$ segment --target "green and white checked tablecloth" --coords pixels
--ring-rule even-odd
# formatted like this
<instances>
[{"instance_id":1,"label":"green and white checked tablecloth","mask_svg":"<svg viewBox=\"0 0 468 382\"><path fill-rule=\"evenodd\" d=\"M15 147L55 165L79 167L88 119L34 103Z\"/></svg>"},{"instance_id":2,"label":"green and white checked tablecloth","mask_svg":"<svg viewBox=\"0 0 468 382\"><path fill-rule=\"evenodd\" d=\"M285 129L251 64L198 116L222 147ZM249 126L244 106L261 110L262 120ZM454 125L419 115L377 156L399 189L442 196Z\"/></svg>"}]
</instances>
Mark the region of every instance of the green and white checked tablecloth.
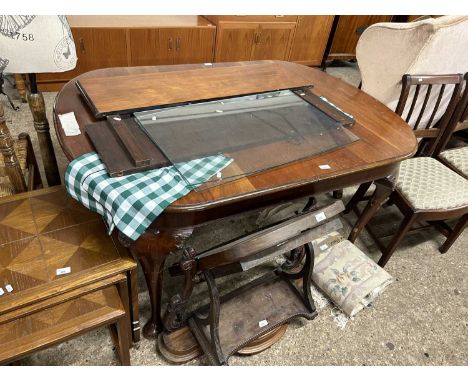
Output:
<instances>
[{"instance_id":1,"label":"green and white checked tablecloth","mask_svg":"<svg viewBox=\"0 0 468 382\"><path fill-rule=\"evenodd\" d=\"M136 240L162 212L170 204L189 193L194 188L189 184L200 184L206 181L229 164L233 160L222 155L211 156L193 160L177 165L178 169L171 166L120 177L109 177L103 163L96 152L90 152L77 158L70 163L65 172L65 183L67 191L71 196L89 209L102 215L107 225L110 234L115 227L132 240ZM179 171L183 173L186 180L180 175Z\"/></svg>"}]
</instances>

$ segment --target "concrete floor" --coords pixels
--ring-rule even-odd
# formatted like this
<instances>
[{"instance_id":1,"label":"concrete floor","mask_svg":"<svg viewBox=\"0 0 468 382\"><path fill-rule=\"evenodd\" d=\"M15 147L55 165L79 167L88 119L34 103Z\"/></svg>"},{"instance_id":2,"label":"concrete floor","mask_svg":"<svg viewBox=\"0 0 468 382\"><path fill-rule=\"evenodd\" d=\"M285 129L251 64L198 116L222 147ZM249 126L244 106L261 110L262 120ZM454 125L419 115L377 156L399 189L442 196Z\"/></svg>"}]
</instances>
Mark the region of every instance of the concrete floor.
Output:
<instances>
[{"instance_id":1,"label":"concrete floor","mask_svg":"<svg viewBox=\"0 0 468 382\"><path fill-rule=\"evenodd\" d=\"M468 365L467 321L468 299L467 261L468 231L462 234L449 252L443 255L436 250L445 239L434 230L428 229L406 237L387 265L386 270L397 279L372 305L361 312L342 329L334 323L330 307L323 308L316 319L311 321L300 319L291 323L284 337L277 343L262 353L252 356L233 356L230 360L230 365ZM91 332L78 338L40 352L24 359L24 365L116 365L118 362L107 330L103 329ZM248 215L241 220L228 220L223 224L200 228L193 234L193 245L197 248L205 247L242 234L254 226L256 215ZM165 361L157 351L155 341L144 339L131 350L132 365L167 365ZM20 112L13 112L2 97L8 123L13 135L27 130L36 144L31 115L26 104L22 104ZM375 222L379 233L395 230L401 216L394 206L380 210ZM353 65L348 65L327 69L329 73L357 85L360 79L358 69ZM381 254L365 232L356 244L376 262ZM139 300L142 323L149 318L149 301L141 271ZM67 164L52 128L52 135L62 174ZM356 216L351 214L341 218L345 226L342 233L346 236ZM44 93L51 123L50 113L55 93ZM175 284L167 277L165 282L167 291L171 292ZM345 202L352 194L354 189L346 189L344 197ZM203 357L188 363L192 365L204 364ZM13 89L6 90L17 99Z\"/></svg>"}]
</instances>

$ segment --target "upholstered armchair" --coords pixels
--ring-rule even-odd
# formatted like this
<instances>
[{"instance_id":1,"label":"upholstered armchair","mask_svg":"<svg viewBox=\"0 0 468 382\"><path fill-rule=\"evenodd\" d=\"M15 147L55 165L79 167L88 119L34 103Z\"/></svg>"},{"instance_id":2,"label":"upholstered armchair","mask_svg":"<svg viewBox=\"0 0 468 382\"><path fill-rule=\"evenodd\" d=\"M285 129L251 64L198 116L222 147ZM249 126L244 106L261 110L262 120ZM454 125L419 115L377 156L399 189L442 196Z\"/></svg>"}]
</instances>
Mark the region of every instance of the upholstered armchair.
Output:
<instances>
[{"instance_id":1,"label":"upholstered armchair","mask_svg":"<svg viewBox=\"0 0 468 382\"><path fill-rule=\"evenodd\" d=\"M369 94L386 105L391 109L395 110L400 97L402 76L406 74L422 75L427 74L453 74L458 73L465 74L468 70L468 16L445 16L437 18L432 18L410 23L378 23L370 26L363 33L357 44L356 55L362 78L362 90ZM448 91L447 96L442 99L438 112L434 119L434 123L442 116L449 100ZM419 109L423 101L422 96L414 109ZM417 114L409 120L410 125L414 124ZM429 117L419 123L424 126ZM427 105L429 109L433 105Z\"/></svg>"}]
</instances>

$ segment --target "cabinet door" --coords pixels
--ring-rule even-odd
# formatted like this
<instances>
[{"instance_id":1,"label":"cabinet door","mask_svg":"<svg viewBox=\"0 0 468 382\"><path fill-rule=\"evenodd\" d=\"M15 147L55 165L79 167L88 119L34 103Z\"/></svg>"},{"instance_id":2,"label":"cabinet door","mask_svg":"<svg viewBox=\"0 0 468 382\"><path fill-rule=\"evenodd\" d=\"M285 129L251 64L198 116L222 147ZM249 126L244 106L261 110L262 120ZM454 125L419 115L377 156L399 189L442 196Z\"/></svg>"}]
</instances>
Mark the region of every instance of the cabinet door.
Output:
<instances>
[{"instance_id":1,"label":"cabinet door","mask_svg":"<svg viewBox=\"0 0 468 382\"><path fill-rule=\"evenodd\" d=\"M258 29L258 35L255 39L253 53L251 57L252 60L274 59L275 60L288 60L292 40L295 23L261 23Z\"/></svg>"},{"instance_id":2,"label":"cabinet door","mask_svg":"<svg viewBox=\"0 0 468 382\"><path fill-rule=\"evenodd\" d=\"M126 33L125 29L115 28L76 28L72 29L78 56L77 70L81 73L100 68L128 66L127 59L127 52Z\"/></svg>"},{"instance_id":3,"label":"cabinet door","mask_svg":"<svg viewBox=\"0 0 468 382\"><path fill-rule=\"evenodd\" d=\"M247 61L251 59L255 35L258 27L258 23L219 23L216 40L215 58L215 62L243 61Z\"/></svg>"},{"instance_id":4,"label":"cabinet door","mask_svg":"<svg viewBox=\"0 0 468 382\"><path fill-rule=\"evenodd\" d=\"M44 84L63 83L85 72L101 68L127 66L127 53L126 34L125 29L115 28L85 28L79 27L77 28L71 28L75 44L77 56L77 64L74 70L60 73L42 73L37 76L38 83ZM50 87L49 90L54 90L54 87ZM41 87L41 89L46 89L46 87Z\"/></svg>"},{"instance_id":5,"label":"cabinet door","mask_svg":"<svg viewBox=\"0 0 468 382\"><path fill-rule=\"evenodd\" d=\"M215 34L215 28L181 28L175 32L175 53L174 64L184 64L199 63L212 62L213 58L213 50Z\"/></svg>"},{"instance_id":6,"label":"cabinet door","mask_svg":"<svg viewBox=\"0 0 468 382\"><path fill-rule=\"evenodd\" d=\"M170 64L174 64L175 40L175 35L178 31L174 28L134 28L129 29L130 51L130 66L161 65Z\"/></svg>"},{"instance_id":7,"label":"cabinet door","mask_svg":"<svg viewBox=\"0 0 468 382\"><path fill-rule=\"evenodd\" d=\"M298 63L306 65L320 65L324 53L328 38L333 22L334 16L299 16L294 36L289 60Z\"/></svg>"},{"instance_id":8,"label":"cabinet door","mask_svg":"<svg viewBox=\"0 0 468 382\"><path fill-rule=\"evenodd\" d=\"M380 16L365 16L340 16L339 20L329 55L330 58L351 58L355 57L356 46L359 38L357 31L378 22L390 22L393 17L388 15Z\"/></svg>"}]
</instances>

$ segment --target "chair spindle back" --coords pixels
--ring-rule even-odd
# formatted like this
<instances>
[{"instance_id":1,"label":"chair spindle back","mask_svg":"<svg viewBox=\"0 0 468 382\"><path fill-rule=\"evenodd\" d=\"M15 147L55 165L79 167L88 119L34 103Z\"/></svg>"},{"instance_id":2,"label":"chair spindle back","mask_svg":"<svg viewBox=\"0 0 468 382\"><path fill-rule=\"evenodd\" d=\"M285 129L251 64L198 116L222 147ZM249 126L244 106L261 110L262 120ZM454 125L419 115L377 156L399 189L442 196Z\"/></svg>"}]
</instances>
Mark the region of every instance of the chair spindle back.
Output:
<instances>
[{"instance_id":1,"label":"chair spindle back","mask_svg":"<svg viewBox=\"0 0 468 382\"><path fill-rule=\"evenodd\" d=\"M418 151L416 155L422 155L427 156L432 154L447 128L450 127L451 118L456 108L460 95L463 79L463 74L431 75L411 75L405 74L402 79L402 89L398 103L395 112L403 118L411 125L417 138L423 138L420 142Z\"/></svg>"}]
</instances>

